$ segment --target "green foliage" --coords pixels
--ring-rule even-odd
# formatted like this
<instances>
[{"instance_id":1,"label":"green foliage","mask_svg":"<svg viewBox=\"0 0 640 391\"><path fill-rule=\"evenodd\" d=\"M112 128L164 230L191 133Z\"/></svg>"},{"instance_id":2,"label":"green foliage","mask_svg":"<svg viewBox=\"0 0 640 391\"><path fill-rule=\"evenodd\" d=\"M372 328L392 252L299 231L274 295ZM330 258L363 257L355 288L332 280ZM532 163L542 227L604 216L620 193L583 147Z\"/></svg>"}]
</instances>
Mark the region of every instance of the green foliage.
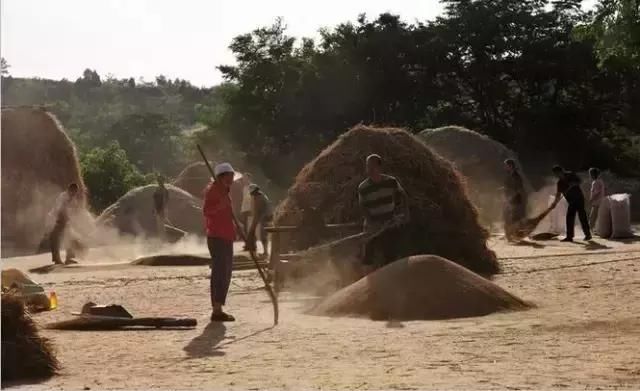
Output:
<instances>
[{"instance_id":1,"label":"green foliage","mask_svg":"<svg viewBox=\"0 0 640 391\"><path fill-rule=\"evenodd\" d=\"M574 169L582 169L595 164L627 174L638 174L639 155L624 138L640 130L640 113L630 108L639 100L638 72L625 68L603 70L598 65L597 48L592 40L575 40L575 29L591 22L576 0L492 0L488 1L444 0L445 14L433 22L409 24L390 14L383 14L373 21L361 16L356 23L346 23L322 30L320 42L289 37L280 19L272 25L235 38L229 46L236 58L236 65L219 67L226 80L235 86L225 91L223 110L203 112L211 137L230 140L247 154L247 158L260 165L273 180L285 185L309 156L349 127L360 122L408 127L416 131L423 128L455 124L467 126L487 134L517 151L525 162L546 165L557 162Z\"/></svg>"},{"instance_id":2,"label":"green foliage","mask_svg":"<svg viewBox=\"0 0 640 391\"><path fill-rule=\"evenodd\" d=\"M127 158L126 152L121 148L117 142L113 142L102 148L95 148L83 154L80 160L84 180L85 184L89 190L90 204L95 211L101 211L114 202L131 189L152 182L151 175L146 176L142 175L138 170Z\"/></svg>"},{"instance_id":3,"label":"green foliage","mask_svg":"<svg viewBox=\"0 0 640 391\"><path fill-rule=\"evenodd\" d=\"M5 77L9 75L9 71L8 70L10 66L4 57L0 58L0 73L2 77Z\"/></svg>"}]
</instances>

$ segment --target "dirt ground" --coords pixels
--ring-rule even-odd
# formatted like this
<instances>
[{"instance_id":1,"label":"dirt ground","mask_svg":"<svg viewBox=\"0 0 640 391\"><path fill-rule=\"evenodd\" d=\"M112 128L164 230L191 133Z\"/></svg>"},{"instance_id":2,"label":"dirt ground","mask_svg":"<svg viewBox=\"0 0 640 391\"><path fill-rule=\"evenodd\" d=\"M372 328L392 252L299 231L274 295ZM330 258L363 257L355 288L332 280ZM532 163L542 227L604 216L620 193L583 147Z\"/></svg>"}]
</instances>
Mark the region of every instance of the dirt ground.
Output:
<instances>
[{"instance_id":1,"label":"dirt ground","mask_svg":"<svg viewBox=\"0 0 640 391\"><path fill-rule=\"evenodd\" d=\"M302 314L315 299L285 292L281 296L281 324L272 328L272 307L255 271L235 272L227 309L239 319L234 323L220 324L210 323L208 267L100 266L32 276L59 296L60 308L34 316L41 323L68 318L87 301L124 304L134 315L195 317L199 323L194 330L162 330L91 332L43 330L44 335L54 340L63 369L61 375L39 384L15 386L21 389L305 389L583 389L616 388L640 389L640 242L615 242L596 239L597 244L548 242L514 246L494 237L492 247L499 254L504 270L494 281L511 292L538 305L534 310L447 321L378 322L362 319L316 317ZM95 249L84 263L94 265L129 261L146 248ZM3 268L16 267L24 270L48 263L47 255L3 260ZM204 254L206 247L191 242L190 251Z\"/></svg>"}]
</instances>

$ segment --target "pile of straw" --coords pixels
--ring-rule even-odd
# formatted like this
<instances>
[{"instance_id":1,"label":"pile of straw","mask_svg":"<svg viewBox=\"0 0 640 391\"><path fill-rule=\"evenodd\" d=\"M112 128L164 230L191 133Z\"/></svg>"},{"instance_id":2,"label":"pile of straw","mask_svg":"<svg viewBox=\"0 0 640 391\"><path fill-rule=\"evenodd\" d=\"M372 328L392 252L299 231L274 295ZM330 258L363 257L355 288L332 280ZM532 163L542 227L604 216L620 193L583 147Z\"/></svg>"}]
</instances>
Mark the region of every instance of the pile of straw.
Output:
<instances>
[{"instance_id":1,"label":"pile of straw","mask_svg":"<svg viewBox=\"0 0 640 391\"><path fill-rule=\"evenodd\" d=\"M326 223L343 223L361 220L357 199L357 187L364 178L364 161L367 155L374 153L381 155L384 161L384 170L389 174L397 177L408 194L412 221L405 229L405 242L399 257L426 253L444 256L480 274L489 275L496 274L500 270L495 255L487 246L488 232L480 226L476 210L469 200L459 175L450 163L434 153L414 136L402 129L390 128L375 128L359 125L341 136L301 170L286 197L276 209L274 221L276 225L300 225L313 210L321 212ZM300 250L328 239L319 237L316 231L302 229L288 236L289 244L295 249Z\"/></svg>"},{"instance_id":2,"label":"pile of straw","mask_svg":"<svg viewBox=\"0 0 640 391\"><path fill-rule=\"evenodd\" d=\"M430 255L420 255L399 260L336 292L322 301L319 305L312 310L312 314L326 316L342 316L369 317L376 320L432 320L482 316L501 311L528 309L530 305L491 282L446 259Z\"/></svg>"},{"instance_id":3,"label":"pile of straw","mask_svg":"<svg viewBox=\"0 0 640 391\"><path fill-rule=\"evenodd\" d=\"M467 179L469 196L477 207L484 221L491 222L501 219L502 215L502 188L506 175L503 161L509 158L515 159L526 187L530 190L530 186L516 158L516 154L502 144L484 135L459 126L447 126L439 128L423 130L418 137L425 142L432 150L451 162L462 174Z\"/></svg>"},{"instance_id":4,"label":"pile of straw","mask_svg":"<svg viewBox=\"0 0 640 391\"><path fill-rule=\"evenodd\" d=\"M2 338L2 387L5 387L6 383L18 380L22 381L32 379L45 379L54 375L59 368L59 364L55 356L53 347L49 340L39 335L37 326L26 310L23 302L16 296L9 294L2 294L1 302Z\"/></svg>"},{"instance_id":5,"label":"pile of straw","mask_svg":"<svg viewBox=\"0 0 640 391\"><path fill-rule=\"evenodd\" d=\"M54 116L40 108L26 107L2 108L2 116L1 139L2 137L1 160L2 204L1 208L2 230L2 250L4 254L12 250L35 251L46 230L46 216L54 204L56 197L72 182L82 185L81 173L74 145Z\"/></svg>"},{"instance_id":6,"label":"pile of straw","mask_svg":"<svg viewBox=\"0 0 640 391\"><path fill-rule=\"evenodd\" d=\"M117 229L121 233L139 236L154 236L156 232L156 226L153 199L153 194L158 185L148 185L133 189L120 198L117 202L105 209L98 219L98 223L109 225ZM185 232L200 235L204 234L202 210L201 211L202 201L183 190L171 185L165 185L169 192L168 213L169 224Z\"/></svg>"},{"instance_id":7,"label":"pile of straw","mask_svg":"<svg viewBox=\"0 0 640 391\"><path fill-rule=\"evenodd\" d=\"M211 180L211 176L209 170L204 162L196 162L185 167L175 179L172 184L177 187L182 189L189 193L196 198L203 198L205 188Z\"/></svg>"}]
</instances>

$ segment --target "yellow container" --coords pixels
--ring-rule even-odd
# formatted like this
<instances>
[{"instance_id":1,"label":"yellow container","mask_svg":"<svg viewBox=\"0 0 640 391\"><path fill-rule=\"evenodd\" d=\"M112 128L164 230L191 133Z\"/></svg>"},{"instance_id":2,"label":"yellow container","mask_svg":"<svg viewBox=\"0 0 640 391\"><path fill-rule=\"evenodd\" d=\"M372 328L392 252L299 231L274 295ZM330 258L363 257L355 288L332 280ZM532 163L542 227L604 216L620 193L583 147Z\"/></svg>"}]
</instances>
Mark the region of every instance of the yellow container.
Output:
<instances>
[{"instance_id":1,"label":"yellow container","mask_svg":"<svg viewBox=\"0 0 640 391\"><path fill-rule=\"evenodd\" d=\"M49 301L49 309L52 310L56 309L58 306L58 301L57 296L55 292L51 292L50 294Z\"/></svg>"}]
</instances>

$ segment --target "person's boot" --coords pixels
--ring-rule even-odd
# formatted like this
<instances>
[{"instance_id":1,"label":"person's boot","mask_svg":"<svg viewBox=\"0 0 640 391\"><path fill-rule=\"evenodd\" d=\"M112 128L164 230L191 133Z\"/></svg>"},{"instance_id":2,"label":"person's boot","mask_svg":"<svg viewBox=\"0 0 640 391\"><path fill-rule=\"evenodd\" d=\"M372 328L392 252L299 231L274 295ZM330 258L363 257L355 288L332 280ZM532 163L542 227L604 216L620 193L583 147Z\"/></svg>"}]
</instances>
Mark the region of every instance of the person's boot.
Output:
<instances>
[{"instance_id":1,"label":"person's boot","mask_svg":"<svg viewBox=\"0 0 640 391\"><path fill-rule=\"evenodd\" d=\"M222 311L218 311L220 312L212 312L210 319L213 322L232 322L236 320L233 316Z\"/></svg>"},{"instance_id":2,"label":"person's boot","mask_svg":"<svg viewBox=\"0 0 640 391\"><path fill-rule=\"evenodd\" d=\"M565 237L565 238L560 241L562 242L573 242L573 238L567 237Z\"/></svg>"}]
</instances>

